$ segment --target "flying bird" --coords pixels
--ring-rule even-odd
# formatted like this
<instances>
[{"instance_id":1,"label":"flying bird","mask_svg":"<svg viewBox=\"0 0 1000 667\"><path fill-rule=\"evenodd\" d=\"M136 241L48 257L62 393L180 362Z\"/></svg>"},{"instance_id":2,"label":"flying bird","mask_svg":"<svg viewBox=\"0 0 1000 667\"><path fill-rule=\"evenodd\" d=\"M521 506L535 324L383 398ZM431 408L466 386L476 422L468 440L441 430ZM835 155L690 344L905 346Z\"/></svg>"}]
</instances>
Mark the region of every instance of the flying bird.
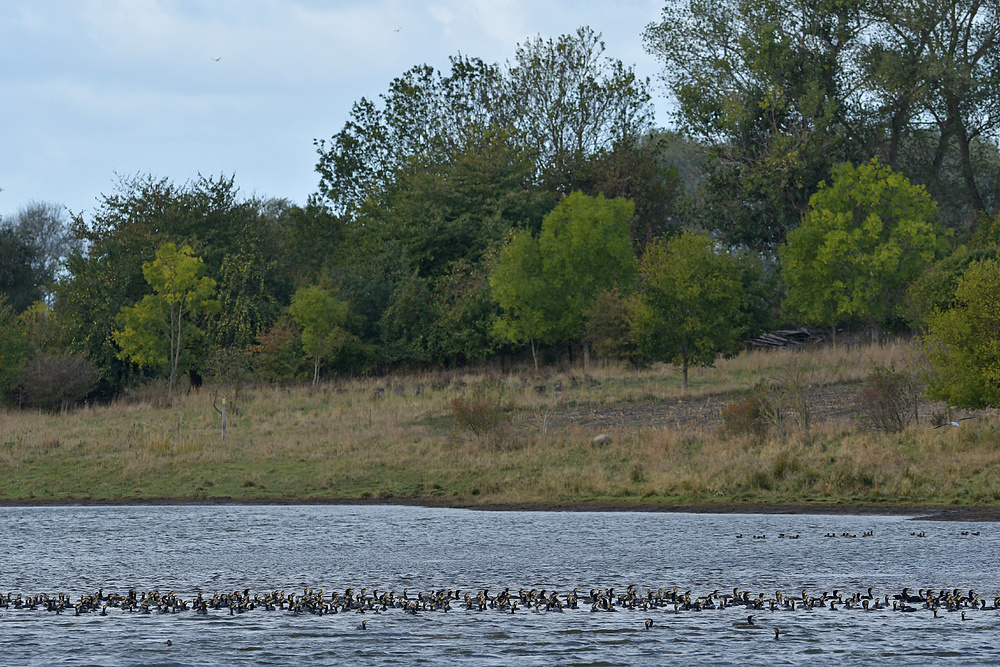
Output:
<instances>
[{"instance_id":1,"label":"flying bird","mask_svg":"<svg viewBox=\"0 0 1000 667\"><path fill-rule=\"evenodd\" d=\"M221 61L222 58L220 57L216 58L212 58L212 59L214 62L218 62Z\"/></svg>"},{"instance_id":2,"label":"flying bird","mask_svg":"<svg viewBox=\"0 0 1000 667\"><path fill-rule=\"evenodd\" d=\"M974 419L974 416L960 418L954 421L944 423L934 427L936 429L948 426L956 427L956 428L960 427L960 422L971 419Z\"/></svg>"}]
</instances>

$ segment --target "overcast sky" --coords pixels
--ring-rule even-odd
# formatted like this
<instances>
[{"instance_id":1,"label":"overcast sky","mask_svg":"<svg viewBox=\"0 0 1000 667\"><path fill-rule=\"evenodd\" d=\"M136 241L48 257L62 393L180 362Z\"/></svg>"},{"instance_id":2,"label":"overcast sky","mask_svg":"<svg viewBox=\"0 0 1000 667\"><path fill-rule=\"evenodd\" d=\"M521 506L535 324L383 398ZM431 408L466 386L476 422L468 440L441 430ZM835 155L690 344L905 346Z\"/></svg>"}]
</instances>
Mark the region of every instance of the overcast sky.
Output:
<instances>
[{"instance_id":1,"label":"overcast sky","mask_svg":"<svg viewBox=\"0 0 1000 667\"><path fill-rule=\"evenodd\" d=\"M666 122L657 62L642 50L642 28L659 18L665 0L124 0L3 0L0 4L0 185L0 216L7 216L31 201L49 201L89 215L101 193L112 193L117 175L150 174L182 183L202 175L234 174L243 194L286 198L301 204L317 187L315 138L329 138L343 127L353 102L364 96L373 99L386 90L391 79L420 63L446 69L449 56L460 53L500 63L512 58L517 44L532 36L556 37L586 25L603 34L608 55L634 66L638 75L652 78L659 123Z\"/></svg>"}]
</instances>

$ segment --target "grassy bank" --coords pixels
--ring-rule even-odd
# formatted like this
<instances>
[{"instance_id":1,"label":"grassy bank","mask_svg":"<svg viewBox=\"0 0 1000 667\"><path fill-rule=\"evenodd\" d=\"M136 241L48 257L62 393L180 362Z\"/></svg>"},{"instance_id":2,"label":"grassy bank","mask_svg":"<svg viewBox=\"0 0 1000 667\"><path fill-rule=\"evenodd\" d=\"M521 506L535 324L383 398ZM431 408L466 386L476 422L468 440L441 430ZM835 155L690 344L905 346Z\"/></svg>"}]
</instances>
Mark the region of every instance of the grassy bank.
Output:
<instances>
[{"instance_id":1,"label":"grassy bank","mask_svg":"<svg viewBox=\"0 0 1000 667\"><path fill-rule=\"evenodd\" d=\"M758 381L794 381L810 390L842 386L850 396L875 362L903 368L912 363L908 345L789 352L753 352L692 373L692 390L682 396L677 372L663 366L639 372L613 364L541 372L431 374L329 383L319 389L259 387L252 390L229 411L229 428L223 441L211 389L162 405L162 393L155 389L102 406L55 414L8 411L0 414L0 500L20 501L177 499L291 500L382 499L462 505L517 504L653 504L754 502L955 505L1000 505L1000 451L996 417L985 413L957 428L930 429L926 418L896 434L863 431L850 418L831 418L812 424L809 432L789 420L783 434L727 435L716 419L674 420L695 401L713 415ZM645 415L671 415L650 427ZM603 445L591 441L599 432L611 436Z\"/></svg>"}]
</instances>

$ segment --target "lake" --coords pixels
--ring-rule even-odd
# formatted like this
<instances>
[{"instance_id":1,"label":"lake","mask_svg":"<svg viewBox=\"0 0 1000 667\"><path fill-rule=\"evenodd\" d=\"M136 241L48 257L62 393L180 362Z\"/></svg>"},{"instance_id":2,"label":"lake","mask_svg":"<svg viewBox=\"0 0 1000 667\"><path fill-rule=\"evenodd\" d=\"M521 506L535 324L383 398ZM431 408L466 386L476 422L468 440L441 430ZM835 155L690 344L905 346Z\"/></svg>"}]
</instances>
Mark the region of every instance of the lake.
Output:
<instances>
[{"instance_id":1,"label":"lake","mask_svg":"<svg viewBox=\"0 0 1000 667\"><path fill-rule=\"evenodd\" d=\"M396 598L449 590L459 591L449 611L406 612L401 608L320 615L259 608L232 616L228 608L144 614L110 606L106 614L0 608L0 650L7 664L131 665L326 664L340 661L405 664L628 665L690 662L796 664L811 660L859 665L880 658L953 663L1000 661L1000 611L966 608L934 614L917 603L915 612L837 607L750 609L744 604L694 611L672 604L591 612L590 592L614 589L612 600L634 586L640 598L674 589L695 598L748 590L753 598L840 592L842 599L871 588L877 598L921 589L975 591L992 607L1000 591L1000 537L996 524L924 521L895 516L708 514L627 512L499 512L396 506L181 505L177 506L2 507L0 593L72 597L103 593L171 593L188 601L250 589L252 594L359 591L393 591ZM563 602L575 587L582 598L576 610L465 608L465 594L555 590Z\"/></svg>"}]
</instances>

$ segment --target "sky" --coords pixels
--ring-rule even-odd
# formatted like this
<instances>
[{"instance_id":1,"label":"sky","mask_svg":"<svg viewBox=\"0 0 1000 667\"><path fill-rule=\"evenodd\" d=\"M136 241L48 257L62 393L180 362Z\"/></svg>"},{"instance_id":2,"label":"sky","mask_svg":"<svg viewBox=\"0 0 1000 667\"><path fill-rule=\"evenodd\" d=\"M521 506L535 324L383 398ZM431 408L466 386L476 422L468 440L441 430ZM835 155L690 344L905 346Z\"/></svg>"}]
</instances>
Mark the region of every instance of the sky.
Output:
<instances>
[{"instance_id":1,"label":"sky","mask_svg":"<svg viewBox=\"0 0 1000 667\"><path fill-rule=\"evenodd\" d=\"M446 71L449 57L459 53L499 64L512 59L518 43L532 37L555 38L585 25L603 34L607 55L634 67L638 76L651 78L658 124L665 125L665 100L656 59L643 51L641 33L646 25L659 19L664 0L181 0L4 0L0 5L0 218L33 201L55 203L88 217L122 177L149 174L181 184L202 176L232 175L244 196L283 197L301 205L317 188L315 139L330 138L343 128L353 103L361 98L377 99L393 79L413 66L426 63Z\"/></svg>"}]
</instances>

